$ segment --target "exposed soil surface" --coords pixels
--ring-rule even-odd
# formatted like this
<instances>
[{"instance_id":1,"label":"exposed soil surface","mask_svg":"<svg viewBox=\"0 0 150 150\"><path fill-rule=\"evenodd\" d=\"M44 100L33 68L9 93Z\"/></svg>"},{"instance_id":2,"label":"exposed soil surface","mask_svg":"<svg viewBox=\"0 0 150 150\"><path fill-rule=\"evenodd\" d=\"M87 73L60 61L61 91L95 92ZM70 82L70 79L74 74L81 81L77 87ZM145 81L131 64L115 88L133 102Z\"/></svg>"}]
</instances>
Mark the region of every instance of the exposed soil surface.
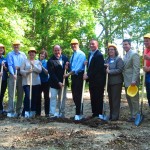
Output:
<instances>
[{"instance_id":1,"label":"exposed soil surface","mask_svg":"<svg viewBox=\"0 0 150 150\"><path fill-rule=\"evenodd\" d=\"M68 98L66 106L66 118L62 119L52 119L44 117L44 113L42 117L37 117L32 119L18 118L8 118L5 116L0 116L0 150L26 150L24 149L33 150L114 150L150 150L150 108L148 108L147 102L148 101L144 100L144 107L143 111L144 115L144 120L140 126L136 127L134 123L130 123L126 121L129 116L129 109L124 94L122 97L120 117L120 121L110 121L106 122L99 119L85 119L79 122L74 122L70 117L74 116L75 108L74 104L72 101L71 95L69 92L67 95ZM84 97L84 113L85 117L90 116L91 114L91 108L89 94L85 92ZM109 110L108 103L107 101L107 110ZM106 113L109 114L109 111Z\"/></svg>"}]
</instances>

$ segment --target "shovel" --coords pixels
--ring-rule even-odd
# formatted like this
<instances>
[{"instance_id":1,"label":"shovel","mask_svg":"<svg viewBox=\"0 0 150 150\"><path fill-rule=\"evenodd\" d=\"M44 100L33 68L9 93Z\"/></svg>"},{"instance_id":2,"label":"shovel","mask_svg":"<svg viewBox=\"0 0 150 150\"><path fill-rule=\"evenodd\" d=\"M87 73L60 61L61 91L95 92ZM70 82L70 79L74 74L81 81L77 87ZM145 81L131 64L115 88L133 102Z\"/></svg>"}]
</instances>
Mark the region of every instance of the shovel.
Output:
<instances>
[{"instance_id":1,"label":"shovel","mask_svg":"<svg viewBox=\"0 0 150 150\"><path fill-rule=\"evenodd\" d=\"M31 117L31 108L32 102L31 104L32 100L32 71L30 74L30 91L29 102L30 100L29 105L30 115ZM32 69L32 64L31 66L31 71Z\"/></svg>"},{"instance_id":2,"label":"shovel","mask_svg":"<svg viewBox=\"0 0 150 150\"><path fill-rule=\"evenodd\" d=\"M16 75L16 79L14 79L14 85L13 98L13 109L15 106L15 96L16 88L17 76L17 68L15 74Z\"/></svg>"},{"instance_id":3,"label":"shovel","mask_svg":"<svg viewBox=\"0 0 150 150\"><path fill-rule=\"evenodd\" d=\"M99 117L101 120L108 121L108 116L106 116L106 105L105 107L106 103L105 105L106 101L107 93L108 79L108 73L106 73L106 80L105 91L105 95L103 105L103 114L101 115L99 115Z\"/></svg>"},{"instance_id":4,"label":"shovel","mask_svg":"<svg viewBox=\"0 0 150 150\"><path fill-rule=\"evenodd\" d=\"M83 115L83 97L85 86L86 79L85 81L84 79L83 83L82 92L81 99L81 103L80 114ZM87 67L85 64L84 73L85 75L87 68Z\"/></svg>"},{"instance_id":5,"label":"shovel","mask_svg":"<svg viewBox=\"0 0 150 150\"><path fill-rule=\"evenodd\" d=\"M0 78L0 94L1 96L1 92L2 80L2 75ZM1 67L1 75L3 72L3 62L2 60Z\"/></svg>"},{"instance_id":6,"label":"shovel","mask_svg":"<svg viewBox=\"0 0 150 150\"><path fill-rule=\"evenodd\" d=\"M141 102L140 111L139 109L140 113L137 114L135 120L134 124L137 126L139 126L142 122L144 118L143 111L142 113L143 103L144 91L145 77L145 73L143 70L143 75L142 88L141 98ZM144 61L144 67L146 65L146 61Z\"/></svg>"},{"instance_id":7,"label":"shovel","mask_svg":"<svg viewBox=\"0 0 150 150\"><path fill-rule=\"evenodd\" d=\"M63 84L61 92L61 96L59 109L59 113L58 117L62 116L61 115L62 104L64 91L65 83L65 77L63 80ZM66 74L66 70L65 68L64 75Z\"/></svg>"}]
</instances>

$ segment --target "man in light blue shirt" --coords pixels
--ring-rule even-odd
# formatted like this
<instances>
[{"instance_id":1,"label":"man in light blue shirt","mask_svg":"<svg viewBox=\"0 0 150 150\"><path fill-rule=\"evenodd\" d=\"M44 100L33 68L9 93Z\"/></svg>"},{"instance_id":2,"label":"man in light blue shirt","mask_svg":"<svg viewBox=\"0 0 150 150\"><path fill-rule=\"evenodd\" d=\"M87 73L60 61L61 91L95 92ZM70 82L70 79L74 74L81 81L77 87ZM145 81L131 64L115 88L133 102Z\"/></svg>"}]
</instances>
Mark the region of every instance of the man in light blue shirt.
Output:
<instances>
[{"instance_id":1,"label":"man in light blue shirt","mask_svg":"<svg viewBox=\"0 0 150 150\"><path fill-rule=\"evenodd\" d=\"M67 76L71 75L71 78L72 82L71 87L73 98L74 104L75 102L76 110L76 114L74 118L74 120L81 120L82 118L81 111L80 113L81 109L81 98L82 94L83 78L84 70L85 66L84 63L86 59L86 57L84 53L84 52L79 49L79 43L77 39L72 39L71 42L71 47L73 51L73 53L70 60L70 69L71 71L67 74L64 76L69 77Z\"/></svg>"},{"instance_id":2,"label":"man in light blue shirt","mask_svg":"<svg viewBox=\"0 0 150 150\"><path fill-rule=\"evenodd\" d=\"M22 77L20 73L20 68L22 64L27 58L25 54L25 53L20 51L20 40L19 42L18 40L13 42L13 46L14 50L8 53L7 58L9 73L10 73L8 81L8 94L9 98L8 103L8 111L7 116L10 117L17 117L21 114L21 110L23 97L22 78ZM15 94L14 91L14 82L16 79L17 98L16 104L17 105L14 106L14 101L13 96ZM17 71L17 76L16 73L16 69ZM15 112L15 107L16 106L16 110Z\"/></svg>"}]
</instances>

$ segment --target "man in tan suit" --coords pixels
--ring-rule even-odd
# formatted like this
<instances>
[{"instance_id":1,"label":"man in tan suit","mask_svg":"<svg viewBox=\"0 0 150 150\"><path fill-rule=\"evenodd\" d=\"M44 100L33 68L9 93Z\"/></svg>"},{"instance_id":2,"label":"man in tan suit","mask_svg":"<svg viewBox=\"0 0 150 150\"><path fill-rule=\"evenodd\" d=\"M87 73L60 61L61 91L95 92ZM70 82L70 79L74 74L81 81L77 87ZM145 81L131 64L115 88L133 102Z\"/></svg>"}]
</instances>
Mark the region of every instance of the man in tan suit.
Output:
<instances>
[{"instance_id":1,"label":"man in tan suit","mask_svg":"<svg viewBox=\"0 0 150 150\"><path fill-rule=\"evenodd\" d=\"M137 112L138 114L139 108L139 92L137 92L137 93L134 97L130 97L127 93L127 89L130 85L133 86L139 86L140 76L140 59L139 55L135 51L131 50L131 41L130 39L127 39L123 40L123 48L126 52L126 56L125 54L123 61L124 59L124 68L123 73L125 89L126 93L126 97L129 105L131 116L128 120L130 122L134 122Z\"/></svg>"}]
</instances>

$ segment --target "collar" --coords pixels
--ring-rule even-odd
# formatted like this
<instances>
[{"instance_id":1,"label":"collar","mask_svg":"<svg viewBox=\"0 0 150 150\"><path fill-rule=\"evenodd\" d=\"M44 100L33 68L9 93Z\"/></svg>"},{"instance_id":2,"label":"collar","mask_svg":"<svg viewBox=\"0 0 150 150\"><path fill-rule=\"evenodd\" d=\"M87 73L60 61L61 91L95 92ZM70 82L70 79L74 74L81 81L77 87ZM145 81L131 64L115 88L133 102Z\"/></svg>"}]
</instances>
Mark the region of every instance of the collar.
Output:
<instances>
[{"instance_id":1,"label":"collar","mask_svg":"<svg viewBox=\"0 0 150 150\"><path fill-rule=\"evenodd\" d=\"M20 51L16 52L13 50L13 53L16 54L16 55L22 53Z\"/></svg>"},{"instance_id":2,"label":"collar","mask_svg":"<svg viewBox=\"0 0 150 150\"><path fill-rule=\"evenodd\" d=\"M93 51L90 51L90 54L93 55L94 55L97 50Z\"/></svg>"}]
</instances>

